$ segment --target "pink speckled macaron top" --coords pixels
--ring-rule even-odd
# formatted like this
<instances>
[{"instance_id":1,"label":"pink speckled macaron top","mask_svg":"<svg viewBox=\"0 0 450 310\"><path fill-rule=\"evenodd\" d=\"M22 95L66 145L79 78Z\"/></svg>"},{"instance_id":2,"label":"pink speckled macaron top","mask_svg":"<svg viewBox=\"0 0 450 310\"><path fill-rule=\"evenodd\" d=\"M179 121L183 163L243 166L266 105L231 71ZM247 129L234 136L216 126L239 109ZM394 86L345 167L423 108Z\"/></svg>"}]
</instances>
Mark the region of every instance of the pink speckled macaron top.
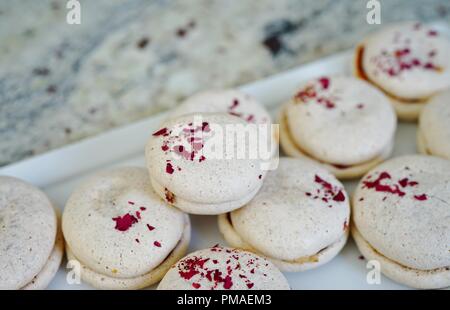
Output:
<instances>
[{"instance_id":1,"label":"pink speckled macaron top","mask_svg":"<svg viewBox=\"0 0 450 310\"><path fill-rule=\"evenodd\" d=\"M362 43L363 48L362 67L366 76L375 84L390 94L403 99L424 99L450 86L450 42L446 36L431 28L421 23L410 22L393 25L373 34Z\"/></svg>"}]
</instances>

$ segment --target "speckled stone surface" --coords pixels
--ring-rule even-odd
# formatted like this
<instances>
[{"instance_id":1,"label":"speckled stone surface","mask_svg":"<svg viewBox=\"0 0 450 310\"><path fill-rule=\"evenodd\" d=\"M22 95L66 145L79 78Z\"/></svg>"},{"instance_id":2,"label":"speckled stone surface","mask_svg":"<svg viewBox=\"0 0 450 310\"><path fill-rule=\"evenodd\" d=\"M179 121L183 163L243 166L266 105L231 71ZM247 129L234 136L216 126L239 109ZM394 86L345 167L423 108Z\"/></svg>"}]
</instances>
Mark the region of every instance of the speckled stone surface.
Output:
<instances>
[{"instance_id":1,"label":"speckled stone surface","mask_svg":"<svg viewBox=\"0 0 450 310\"><path fill-rule=\"evenodd\" d=\"M67 11L64 0L18 1L0 0L0 165L16 161L148 116L173 106L194 92L210 88L234 86L264 77L341 50L349 48L363 36L377 28L366 23L366 1L306 0L245 0L239 1L213 0L167 0L81 1L81 25L69 25L64 21ZM446 0L383 0L382 5L382 24L399 20L450 21L450 2Z\"/></svg>"}]
</instances>

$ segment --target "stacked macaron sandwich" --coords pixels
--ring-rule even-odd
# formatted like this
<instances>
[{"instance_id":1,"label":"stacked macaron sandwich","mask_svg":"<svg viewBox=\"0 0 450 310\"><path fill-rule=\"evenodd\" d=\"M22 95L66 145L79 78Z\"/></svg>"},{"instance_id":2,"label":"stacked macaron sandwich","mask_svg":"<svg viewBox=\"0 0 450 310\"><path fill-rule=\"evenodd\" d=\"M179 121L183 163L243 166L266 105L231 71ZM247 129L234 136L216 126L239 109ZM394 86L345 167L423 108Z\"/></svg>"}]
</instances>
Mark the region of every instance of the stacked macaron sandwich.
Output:
<instances>
[{"instance_id":1,"label":"stacked macaron sandwich","mask_svg":"<svg viewBox=\"0 0 450 310\"><path fill-rule=\"evenodd\" d=\"M322 266L338 255L351 235L365 259L378 261L383 274L400 283L417 288L444 288L450 285L450 91L445 91L450 85L449 42L436 31L418 23L402 23L382 30L360 43L355 51L353 76L320 76L301 83L291 99L282 105L279 112L279 128L273 126L271 116L257 100L237 90L206 91L192 96L170 112L168 118L151 134L145 147L146 167L123 167L97 173L74 190L65 206L61 225L50 201L41 191L19 180L6 177L0 177L0 268L0 288L15 289L45 288L60 264L64 243L68 260L79 266L82 281L101 289L139 289L158 283L158 289L290 289L283 272L301 272ZM217 215L219 229L227 245L213 245L187 255L191 234L191 223L188 214ZM398 118L410 121L419 120L417 138L420 155L410 155L391 159ZM352 196L348 194L340 180L361 178ZM278 140L281 145L287 157L278 157Z\"/></svg>"}]
</instances>

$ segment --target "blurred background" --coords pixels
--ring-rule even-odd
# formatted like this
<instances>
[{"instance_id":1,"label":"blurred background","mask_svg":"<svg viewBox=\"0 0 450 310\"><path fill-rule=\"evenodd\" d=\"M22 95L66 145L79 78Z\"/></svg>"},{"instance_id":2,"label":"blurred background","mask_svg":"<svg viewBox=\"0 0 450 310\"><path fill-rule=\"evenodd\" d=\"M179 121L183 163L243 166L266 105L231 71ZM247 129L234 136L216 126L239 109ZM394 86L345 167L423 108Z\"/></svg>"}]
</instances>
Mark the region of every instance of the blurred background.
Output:
<instances>
[{"instance_id":1,"label":"blurred background","mask_svg":"<svg viewBox=\"0 0 450 310\"><path fill-rule=\"evenodd\" d=\"M114 127L126 124L170 108L191 94L203 89L235 86L265 77L333 53L349 49L365 35L380 26L367 24L367 0L119 0L81 0L81 25L69 25L66 21L66 0L0 0L0 166L91 136ZM439 21L450 22L450 0L381 0L381 26L401 20Z\"/></svg>"}]
</instances>

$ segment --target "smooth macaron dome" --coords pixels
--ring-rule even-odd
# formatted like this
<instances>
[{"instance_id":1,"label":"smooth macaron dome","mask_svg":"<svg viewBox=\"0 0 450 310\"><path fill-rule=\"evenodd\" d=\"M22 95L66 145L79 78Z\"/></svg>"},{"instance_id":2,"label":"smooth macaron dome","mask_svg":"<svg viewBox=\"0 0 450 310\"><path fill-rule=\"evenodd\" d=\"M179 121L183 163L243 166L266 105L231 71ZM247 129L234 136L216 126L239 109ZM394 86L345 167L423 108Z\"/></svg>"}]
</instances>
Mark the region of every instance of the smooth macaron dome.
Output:
<instances>
[{"instance_id":1,"label":"smooth macaron dome","mask_svg":"<svg viewBox=\"0 0 450 310\"><path fill-rule=\"evenodd\" d=\"M158 286L158 290L249 290L285 290L289 289L289 285L283 274L269 261L250 252L236 249L217 246L197 251L188 255L175 264L167 273Z\"/></svg>"},{"instance_id":2,"label":"smooth macaron dome","mask_svg":"<svg viewBox=\"0 0 450 310\"><path fill-rule=\"evenodd\" d=\"M180 242L188 243L185 237L186 227L190 228L189 219L184 213L166 204L152 189L147 170L143 168L126 167L98 173L82 184L71 194L63 213L62 226L67 245L68 254L90 270L86 276L81 275L83 280L96 287L103 288L100 280L113 283L106 288L123 288L127 281L119 281L126 278L134 285L130 288L146 287L160 279L151 276L152 271L156 270L177 247L182 246ZM185 254L181 253L178 258ZM118 287L113 286L117 283Z\"/></svg>"},{"instance_id":3,"label":"smooth macaron dome","mask_svg":"<svg viewBox=\"0 0 450 310\"><path fill-rule=\"evenodd\" d=\"M350 220L350 206L348 197L343 186L334 176L314 162L306 159L281 158L277 170L270 171L260 192L247 204L242 208L219 217L219 229L231 246L242 248L255 252L268 258L279 268L283 271L302 271L319 266L329 261L338 254L345 244L347 239Z\"/></svg>"},{"instance_id":4,"label":"smooth macaron dome","mask_svg":"<svg viewBox=\"0 0 450 310\"><path fill-rule=\"evenodd\" d=\"M57 219L56 214L50 201L44 193L30 184L12 177L0 176L0 270L0 289L20 289L31 283L36 276L40 273L47 263L55 246L55 241L57 229Z\"/></svg>"},{"instance_id":5,"label":"smooth macaron dome","mask_svg":"<svg viewBox=\"0 0 450 310\"><path fill-rule=\"evenodd\" d=\"M173 118L194 113L227 113L242 118L248 122L257 123L270 123L271 119L270 115L264 107L253 97L240 91L233 89L229 89L225 90L211 90L198 93L190 97L175 108L169 113L169 118Z\"/></svg>"},{"instance_id":6,"label":"smooth macaron dome","mask_svg":"<svg viewBox=\"0 0 450 310\"><path fill-rule=\"evenodd\" d=\"M152 184L156 192L169 203L189 213L200 214L218 214L230 211L240 207L250 200L257 192L261 186L265 175L264 166L264 156L260 156L259 150L255 153L253 148L259 148L259 143L256 147L249 135L246 139L237 138L229 133L228 129L234 130L245 135L245 126L253 126L240 118L229 114L193 114L172 119L166 122L157 130L153 133L146 147L146 158Z\"/></svg>"},{"instance_id":7,"label":"smooth macaron dome","mask_svg":"<svg viewBox=\"0 0 450 310\"><path fill-rule=\"evenodd\" d=\"M435 288L446 287L450 285L450 257L449 253L450 237L450 228L448 219L450 218L450 162L437 157L421 155L410 155L392 159L375 168L363 178L355 191L353 199L353 235L359 249L368 260L375 259L380 261L382 273L398 282L414 287L423 288Z\"/></svg>"},{"instance_id":8,"label":"smooth macaron dome","mask_svg":"<svg viewBox=\"0 0 450 310\"><path fill-rule=\"evenodd\" d=\"M284 150L288 155L296 157L308 157L322 163L325 167L339 178L352 178L362 175L375 165L388 157L392 150L394 136L396 128L396 116L386 96L380 91L364 81L349 77L339 76L321 77L308 81L302 85L292 99L282 108L280 120L280 141Z\"/></svg>"},{"instance_id":9,"label":"smooth macaron dome","mask_svg":"<svg viewBox=\"0 0 450 310\"><path fill-rule=\"evenodd\" d=\"M422 153L442 157L450 160L450 91L446 91L436 96L430 100L429 104L426 105L420 114L419 123L417 134L417 140L418 150Z\"/></svg>"},{"instance_id":10,"label":"smooth macaron dome","mask_svg":"<svg viewBox=\"0 0 450 310\"><path fill-rule=\"evenodd\" d=\"M390 96L400 118L407 120L413 120L417 118L423 105L434 95L450 86L450 42L447 37L426 25L416 22L408 22L394 25L385 28L371 35L358 46L355 53L355 74L359 77L368 81L382 90Z\"/></svg>"}]
</instances>

